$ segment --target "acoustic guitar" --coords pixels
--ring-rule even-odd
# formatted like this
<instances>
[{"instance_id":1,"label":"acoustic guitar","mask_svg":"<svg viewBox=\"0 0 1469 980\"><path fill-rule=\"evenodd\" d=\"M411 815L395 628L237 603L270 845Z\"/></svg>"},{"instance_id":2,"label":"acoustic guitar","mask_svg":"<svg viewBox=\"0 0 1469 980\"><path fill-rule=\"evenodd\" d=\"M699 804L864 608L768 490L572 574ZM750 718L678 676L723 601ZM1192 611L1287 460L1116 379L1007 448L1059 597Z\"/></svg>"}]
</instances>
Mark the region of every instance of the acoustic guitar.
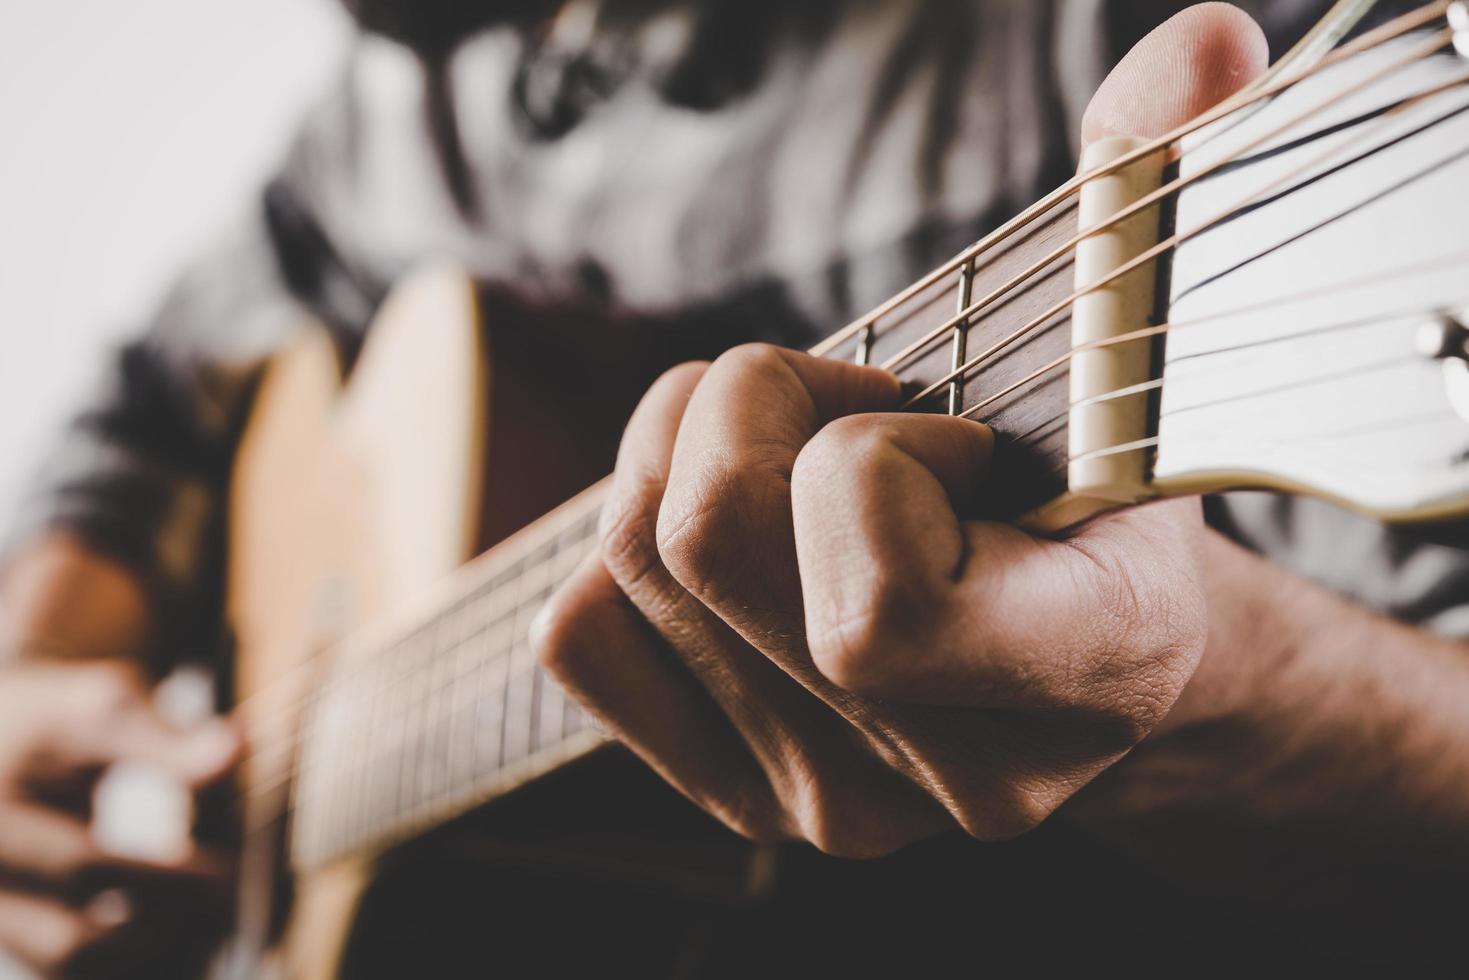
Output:
<instances>
[{"instance_id":1,"label":"acoustic guitar","mask_svg":"<svg viewBox=\"0 0 1469 980\"><path fill-rule=\"evenodd\" d=\"M1372 3L1347 0L1253 87L1159 141L1113 139L1089 148L1077 177L812 351L888 368L910 384L906 408L981 419L1000 436L994 513L1055 534L1102 511L1158 498L1256 487L1319 496L1392 522L1462 516L1469 500L1469 5L1435 2L1343 43ZM397 846L604 749L606 738L538 669L526 635L536 610L574 566L597 546L599 483L477 557L492 372L472 284L452 270L430 269L405 282L386 302L347 378L325 330L312 331L268 368L239 456L232 494L228 613L237 645L236 697L253 747L243 775L245 850L238 933L223 966L237 976L332 977L376 860ZM754 847L722 865L721 882L733 893L757 894L769 877L768 855Z\"/></svg>"}]
</instances>

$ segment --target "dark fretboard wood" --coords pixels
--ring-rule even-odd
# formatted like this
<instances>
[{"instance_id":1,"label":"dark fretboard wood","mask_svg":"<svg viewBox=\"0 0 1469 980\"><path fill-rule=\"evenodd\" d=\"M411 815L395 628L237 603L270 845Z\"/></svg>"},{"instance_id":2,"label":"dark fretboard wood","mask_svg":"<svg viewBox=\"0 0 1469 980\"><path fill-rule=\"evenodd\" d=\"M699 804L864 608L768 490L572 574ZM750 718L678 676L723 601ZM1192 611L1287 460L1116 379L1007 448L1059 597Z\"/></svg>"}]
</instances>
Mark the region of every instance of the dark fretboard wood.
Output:
<instances>
[{"instance_id":1,"label":"dark fretboard wood","mask_svg":"<svg viewBox=\"0 0 1469 980\"><path fill-rule=\"evenodd\" d=\"M306 719L295 796L293 859L300 866L313 866L343 853L375 849L470 809L595 748L603 740L586 718L538 668L528 642L530 623L556 586L596 545L596 523L601 497L599 485L461 571L444 589L438 608L420 615L418 622L355 639L334 657L329 678L319 689Z\"/></svg>"}]
</instances>

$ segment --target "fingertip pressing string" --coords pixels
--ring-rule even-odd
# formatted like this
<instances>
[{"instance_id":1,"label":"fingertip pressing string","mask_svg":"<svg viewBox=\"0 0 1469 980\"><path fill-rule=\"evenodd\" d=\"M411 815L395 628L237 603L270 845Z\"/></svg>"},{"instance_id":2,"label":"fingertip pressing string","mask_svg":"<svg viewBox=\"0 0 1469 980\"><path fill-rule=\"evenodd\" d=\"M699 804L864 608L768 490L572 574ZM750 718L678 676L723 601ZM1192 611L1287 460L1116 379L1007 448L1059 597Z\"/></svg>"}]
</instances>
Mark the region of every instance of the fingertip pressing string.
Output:
<instances>
[{"instance_id":1,"label":"fingertip pressing string","mask_svg":"<svg viewBox=\"0 0 1469 980\"><path fill-rule=\"evenodd\" d=\"M1107 164L1078 175L940 267L812 348L809 353L822 357L863 332L878 336L878 322L951 274L1023 232L1079 193L1082 187L1162 151L1177 153L1176 142L1242 109L1256 105L1324 69L1446 16L1449 0L1441 0L1385 24L1299 70L1267 73L1261 83L1234 95L1207 112ZM324 662L313 657L247 699L235 711L250 734L247 763L258 763L271 754L284 763L271 781L249 787L246 795L260 798L276 791L300 773L300 748L307 730L306 715L322 696L322 686L314 683ZM1233 160L1233 156L1187 178L1177 180L1078 234L1037 264L1014 277L942 325L889 358L882 366L891 371L959 325L983 315L999 300L1054 262L1066 257L1085 239L1103 232ZM1098 282L1090 284L933 384L916 388L916 382L905 382L906 407L913 407L1000 354L1017 339L1068 308L1077 299L1104 286L1249 205L1248 201L1145 252ZM960 413L965 418L1067 364L1075 353L1164 335L1170 324L1159 324L1076 348L1033 371L1024 378ZM1447 29L1364 82L1360 82L1238 152L1246 152L1387 74L1429 56L1455 40ZM1385 116L1469 80L1467 73L1401 102ZM1315 160L1283 178L1286 183L1321 161ZM1277 188L1283 181L1277 181L1251 199ZM1098 397L1118 397L1129 392L1122 390ZM1162 384L1157 378L1135 388ZM278 737L259 737L286 728ZM514 646L512 641L500 654L505 657Z\"/></svg>"}]
</instances>

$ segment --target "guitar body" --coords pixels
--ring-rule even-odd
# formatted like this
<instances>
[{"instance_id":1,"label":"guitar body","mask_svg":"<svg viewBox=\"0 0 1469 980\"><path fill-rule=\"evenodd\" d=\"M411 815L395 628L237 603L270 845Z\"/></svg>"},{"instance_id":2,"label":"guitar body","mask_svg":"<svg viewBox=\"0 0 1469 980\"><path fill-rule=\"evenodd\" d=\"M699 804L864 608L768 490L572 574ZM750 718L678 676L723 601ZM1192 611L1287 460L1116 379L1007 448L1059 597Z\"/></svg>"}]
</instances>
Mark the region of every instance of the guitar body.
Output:
<instances>
[{"instance_id":1,"label":"guitar body","mask_svg":"<svg viewBox=\"0 0 1469 980\"><path fill-rule=\"evenodd\" d=\"M267 370L239 457L232 496L229 611L237 643L236 694L257 737L244 775L246 850L241 920L248 945L275 945L280 890L270 883L285 865L285 818L290 768L296 763L294 701L309 692L333 643L368 623L407 607L472 555L477 530L487 379L472 288L460 275L432 270L404 284L387 303L345 384L336 352L325 330L311 329ZM334 977L361 892L371 879L369 863L347 858L298 881L277 969L304 980Z\"/></svg>"}]
</instances>

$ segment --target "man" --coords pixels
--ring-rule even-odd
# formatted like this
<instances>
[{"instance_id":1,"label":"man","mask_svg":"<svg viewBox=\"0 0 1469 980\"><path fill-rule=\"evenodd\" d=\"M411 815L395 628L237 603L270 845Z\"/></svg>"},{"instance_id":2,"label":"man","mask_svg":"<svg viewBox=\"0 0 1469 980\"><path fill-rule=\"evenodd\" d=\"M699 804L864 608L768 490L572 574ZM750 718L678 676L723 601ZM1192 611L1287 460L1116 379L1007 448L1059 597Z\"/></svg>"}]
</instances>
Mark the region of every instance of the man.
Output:
<instances>
[{"instance_id":1,"label":"man","mask_svg":"<svg viewBox=\"0 0 1469 980\"><path fill-rule=\"evenodd\" d=\"M448 4L409 17L390 4L361 10L367 25L402 35L418 52L368 40L341 94L314 120L245 239L184 283L147 339L123 353L114 394L79 424L79 446L51 475L45 510L7 568L4 590L8 647L26 656L2 682L0 942L46 971L87 961L127 972L116 942L152 920L142 901L125 918L88 904L84 879L109 865L53 788L116 758L150 758L200 786L224 773L238 749L219 728L179 738L149 715L141 681L116 664L174 657L208 633L218 499L252 376L303 303L352 344L387 282L426 255L452 253L474 269L508 324L496 337L498 365L528 391L571 370L600 383L608 419L662 367L751 338L802 344L879 300L1062 178L1076 152L1070 133L1153 135L1219 101L1263 69L1266 45L1244 14L1216 3L1180 14L1120 65L1083 119L1081 109L1110 55L1097 36L1131 39L1172 11L1162 4L853 3L520 5L464 15ZM958 827L985 841L1015 837L1054 813L1204 890L1246 895L1294 929L1349 913L1395 931L1394 911L1432 914L1434 874L1462 874L1469 813L1469 667L1459 644L1385 615L1444 628L1469 597L1459 552L1298 504L1276 540L1257 500L1220 503L1212 523L1274 553L1269 562L1205 527L1197 502L1172 502L1097 521L1064 541L1042 541L965 512L988 466L988 433L961 420L895 417L896 385L886 374L745 346L707 365L677 367L649 390L623 434L603 553L580 570L540 620L539 645L550 670L669 782L738 832L863 858ZM1290 572L1324 535L1376 544L1381 568L1358 567L1354 605ZM594 471L616 423L588 421L585 458L534 488L495 488L507 526L566 495ZM1393 596L1390 563L1410 554L1438 571L1418 596ZM175 866L127 870L180 886L210 874L202 852ZM615 380L590 369L600 344L631 348ZM1022 959L1001 934L974 939L1005 964ZM1277 26L1306 11L1259 5Z\"/></svg>"}]
</instances>

